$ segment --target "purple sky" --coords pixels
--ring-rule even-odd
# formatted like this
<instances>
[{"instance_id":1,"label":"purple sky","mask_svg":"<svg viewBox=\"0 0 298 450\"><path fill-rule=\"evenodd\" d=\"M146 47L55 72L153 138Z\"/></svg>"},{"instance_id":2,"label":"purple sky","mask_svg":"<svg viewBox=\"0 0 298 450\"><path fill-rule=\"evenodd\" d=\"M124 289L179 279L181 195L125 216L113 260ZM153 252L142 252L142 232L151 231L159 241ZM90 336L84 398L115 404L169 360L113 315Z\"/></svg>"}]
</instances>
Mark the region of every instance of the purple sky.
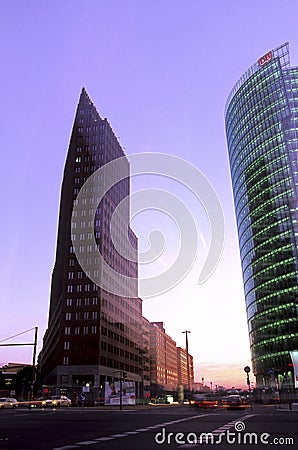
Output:
<instances>
[{"instance_id":1,"label":"purple sky","mask_svg":"<svg viewBox=\"0 0 298 450\"><path fill-rule=\"evenodd\" d=\"M206 383L229 385L245 381L243 366L250 363L244 299L224 127L224 106L230 90L245 70L267 51L289 40L292 65L298 64L297 0L291 0L242 0L211 1L189 0L116 0L76 1L2 0L0 5L1 61L1 191L2 195L0 297L1 326L0 340L39 325L39 350L47 322L50 279L54 261L59 200L63 169L75 111L81 88L85 86L102 117L107 117L127 154L149 151L173 154L190 161L206 175L218 193L225 214L226 226L225 249L220 263L211 279L201 287L196 284L197 268L179 286L160 298L144 301L144 314L149 320L164 321L167 331L181 347L185 345L183 330L190 329L189 348L195 359L197 381L204 377ZM12 361L31 362L32 348L0 347L0 364ZM202 255L209 236L208 221L201 206L192 204L201 231ZM139 217L133 225L141 243L145 220ZM33 331L22 338L24 342L33 339Z\"/></svg>"}]
</instances>

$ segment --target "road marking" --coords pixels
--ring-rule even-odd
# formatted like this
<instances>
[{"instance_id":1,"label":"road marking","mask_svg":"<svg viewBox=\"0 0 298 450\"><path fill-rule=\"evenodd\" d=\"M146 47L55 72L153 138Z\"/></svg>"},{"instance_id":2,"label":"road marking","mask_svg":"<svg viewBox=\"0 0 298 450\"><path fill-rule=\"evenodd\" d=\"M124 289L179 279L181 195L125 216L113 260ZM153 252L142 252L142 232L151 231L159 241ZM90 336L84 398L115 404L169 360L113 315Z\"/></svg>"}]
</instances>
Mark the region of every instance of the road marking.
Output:
<instances>
[{"instance_id":1,"label":"road marking","mask_svg":"<svg viewBox=\"0 0 298 450\"><path fill-rule=\"evenodd\" d=\"M111 435L111 437L116 438L125 437L126 435L126 433L123 434L119 433L120 434L115 434Z\"/></svg>"},{"instance_id":2,"label":"road marking","mask_svg":"<svg viewBox=\"0 0 298 450\"><path fill-rule=\"evenodd\" d=\"M54 450L66 450L76 448L78 448L78 446L74 445L69 445L61 447L57 448L52 449Z\"/></svg>"},{"instance_id":3,"label":"road marking","mask_svg":"<svg viewBox=\"0 0 298 450\"><path fill-rule=\"evenodd\" d=\"M219 436L221 433L225 433L228 429L230 429L235 426L236 423L240 421L242 422L249 419L250 418L256 416L256 414L249 414L233 420L222 426L221 427L209 432L204 432L200 433L203 434L203 438L198 440L200 441L196 443L194 443L184 444L178 447L181 448L191 448L196 447L205 443L209 443L209 438L205 435L209 435L212 434L214 438L215 437Z\"/></svg>"},{"instance_id":4,"label":"road marking","mask_svg":"<svg viewBox=\"0 0 298 450\"><path fill-rule=\"evenodd\" d=\"M192 416L167 422L166 422L145 428L138 429L119 434L114 434L109 436L105 436L92 439L94 440L78 442L73 445L69 445L52 449L55 450L66 450L75 448L79 448L81 446L92 445L98 443L98 441L107 441L123 437L126 437L130 435L142 433L143 432L152 431L153 428L159 428L174 424L183 422L196 419L198 419L215 414L200 414L198 415Z\"/></svg>"},{"instance_id":5,"label":"road marking","mask_svg":"<svg viewBox=\"0 0 298 450\"><path fill-rule=\"evenodd\" d=\"M83 446L88 445L94 444L97 442L93 440L92 441L90 440L87 441L82 441L75 444L76 446L85 445Z\"/></svg>"},{"instance_id":6,"label":"road marking","mask_svg":"<svg viewBox=\"0 0 298 450\"><path fill-rule=\"evenodd\" d=\"M109 436L111 437L106 437L96 438L95 441L107 441L115 439L116 438Z\"/></svg>"}]
</instances>

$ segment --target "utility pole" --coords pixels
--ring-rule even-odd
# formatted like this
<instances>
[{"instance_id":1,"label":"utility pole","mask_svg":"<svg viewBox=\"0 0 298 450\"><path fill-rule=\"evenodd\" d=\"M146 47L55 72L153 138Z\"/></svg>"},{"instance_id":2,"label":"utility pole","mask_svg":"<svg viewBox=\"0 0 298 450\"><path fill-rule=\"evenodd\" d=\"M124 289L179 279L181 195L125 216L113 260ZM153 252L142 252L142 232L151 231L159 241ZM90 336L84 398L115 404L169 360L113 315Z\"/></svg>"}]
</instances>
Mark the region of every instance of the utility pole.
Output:
<instances>
[{"instance_id":1,"label":"utility pole","mask_svg":"<svg viewBox=\"0 0 298 450\"><path fill-rule=\"evenodd\" d=\"M36 372L35 371L36 359L37 341L38 327L35 327L35 333L33 346L33 350L32 367L32 374L31 393L31 400L33 400L33 394L35 379Z\"/></svg>"},{"instance_id":2,"label":"utility pole","mask_svg":"<svg viewBox=\"0 0 298 450\"><path fill-rule=\"evenodd\" d=\"M188 333L191 333L191 331L186 330L181 333L185 333L186 337L186 349L187 367L187 371L188 389L188 399L190 402L190 376L189 359L188 342Z\"/></svg>"}]
</instances>

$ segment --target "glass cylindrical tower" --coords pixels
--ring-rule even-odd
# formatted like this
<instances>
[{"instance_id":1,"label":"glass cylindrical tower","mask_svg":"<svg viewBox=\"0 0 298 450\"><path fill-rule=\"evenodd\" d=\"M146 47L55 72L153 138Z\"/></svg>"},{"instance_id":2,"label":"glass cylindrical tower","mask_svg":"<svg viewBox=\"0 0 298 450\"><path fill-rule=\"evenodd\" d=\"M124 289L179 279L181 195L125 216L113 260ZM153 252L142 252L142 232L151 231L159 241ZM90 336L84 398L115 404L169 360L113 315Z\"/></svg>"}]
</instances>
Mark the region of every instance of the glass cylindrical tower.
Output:
<instances>
[{"instance_id":1,"label":"glass cylindrical tower","mask_svg":"<svg viewBox=\"0 0 298 450\"><path fill-rule=\"evenodd\" d=\"M298 107L298 69L290 67L288 44L285 44L261 57L241 78L234 87L228 99L225 112L226 131L241 259L253 370L259 387L287 383L293 386L295 380L290 351L298 350L298 305L297 212Z\"/></svg>"}]
</instances>

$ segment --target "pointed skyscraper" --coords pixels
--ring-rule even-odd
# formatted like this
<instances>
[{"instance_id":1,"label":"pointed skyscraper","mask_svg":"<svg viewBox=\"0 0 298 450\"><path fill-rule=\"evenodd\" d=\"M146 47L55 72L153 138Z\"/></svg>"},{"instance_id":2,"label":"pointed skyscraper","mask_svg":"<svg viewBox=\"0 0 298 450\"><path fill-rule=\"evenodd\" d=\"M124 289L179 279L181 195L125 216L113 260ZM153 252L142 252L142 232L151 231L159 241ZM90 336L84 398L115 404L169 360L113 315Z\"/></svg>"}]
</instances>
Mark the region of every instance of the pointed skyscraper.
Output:
<instances>
[{"instance_id":1,"label":"pointed skyscraper","mask_svg":"<svg viewBox=\"0 0 298 450\"><path fill-rule=\"evenodd\" d=\"M40 358L40 365L44 383L51 387L52 393L60 393L62 389L72 398L87 382L91 388L93 398L100 395L101 387L125 371L128 379L135 382L137 387L141 381L140 352L142 321L142 303L138 296L137 279L138 275L137 254L137 239L128 224L129 212L129 202L114 218L113 227L120 236L128 236L133 257L128 260L117 251L111 236L111 219L116 208L122 200L129 197L130 190L129 175L129 163L107 119L102 119L84 88L80 96L73 127L62 182L56 256L52 279L48 325ZM119 163L117 170L123 174L121 179L101 198L101 177L106 178L97 170L118 159ZM113 274L122 273L132 281L121 288L119 281ZM114 270L110 273L106 273L101 262L101 258ZM118 295L120 290L127 293ZM110 286L115 286L115 291L111 290ZM94 249L98 252L94 257ZM106 184L110 181L105 179Z\"/></svg>"}]
</instances>

